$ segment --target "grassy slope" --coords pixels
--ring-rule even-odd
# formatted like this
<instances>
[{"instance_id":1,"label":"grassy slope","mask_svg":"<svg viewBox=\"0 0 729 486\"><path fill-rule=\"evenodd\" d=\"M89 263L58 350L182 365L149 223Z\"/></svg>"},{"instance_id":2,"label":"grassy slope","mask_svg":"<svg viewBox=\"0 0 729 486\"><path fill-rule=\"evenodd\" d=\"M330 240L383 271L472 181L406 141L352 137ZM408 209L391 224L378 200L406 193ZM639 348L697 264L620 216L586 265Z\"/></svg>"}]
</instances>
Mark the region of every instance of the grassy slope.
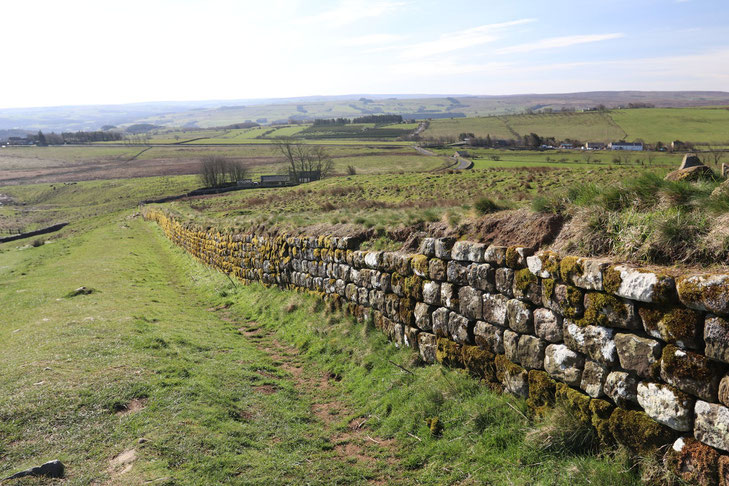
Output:
<instances>
[{"instance_id":1,"label":"grassy slope","mask_svg":"<svg viewBox=\"0 0 729 486\"><path fill-rule=\"evenodd\" d=\"M610 113L611 117L627 132L629 140L640 138L649 143L661 141L667 144L674 140L689 141L696 143L702 143L718 145L729 145L729 109L723 108L663 108L661 109L647 109L617 110Z\"/></svg>"},{"instance_id":2,"label":"grassy slope","mask_svg":"<svg viewBox=\"0 0 729 486\"><path fill-rule=\"evenodd\" d=\"M157 479L159 484L301 484L355 484L386 476L388 482L530 484L629 484L637 481L615 458L545 453L525 444L524 402L490 393L470 377L436 366L415 368L411 351L394 349L379 333L336 316L321 316L311 299L257 286L234 287L221 275L206 269L175 248L150 224L116 215L88 233L37 248L10 249L0 254L0 296L5 304L0 329L2 373L0 377L0 476L56 457L68 465L68 485L108 481L132 485ZM294 389L292 376L237 331L242 322L254 320L302 349L305 373L335 373L342 379L331 388L353 408L351 414L338 421L340 431L352 417L369 417L365 427L375 437L395 437L397 461L337 456L330 431L312 413L312 403L320 399L321 389ZM108 461L133 447L139 456L131 471L119 477ZM446 426L441 439L430 436L424 418L437 415ZM95 294L64 298L65 293L81 285L98 289ZM134 413L118 414L133 399L145 401L147 407ZM412 376L391 365L390 360L414 370ZM255 392L260 385L276 387L273 394ZM224 318L210 308L231 305Z\"/></svg>"}]
</instances>

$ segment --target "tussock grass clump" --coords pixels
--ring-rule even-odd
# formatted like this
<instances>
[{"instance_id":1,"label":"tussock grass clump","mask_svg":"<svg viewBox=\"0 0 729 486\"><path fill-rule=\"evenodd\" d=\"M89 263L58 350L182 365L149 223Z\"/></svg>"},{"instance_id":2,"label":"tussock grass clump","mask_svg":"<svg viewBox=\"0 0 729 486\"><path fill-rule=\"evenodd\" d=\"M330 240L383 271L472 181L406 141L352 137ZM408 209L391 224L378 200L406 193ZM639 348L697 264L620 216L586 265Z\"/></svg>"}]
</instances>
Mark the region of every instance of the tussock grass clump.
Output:
<instances>
[{"instance_id":1,"label":"tussock grass clump","mask_svg":"<svg viewBox=\"0 0 729 486\"><path fill-rule=\"evenodd\" d=\"M591 454L598 451L600 444L596 431L591 425L583 420L573 411L558 401L554 408L544 415L526 435L525 439L526 443L540 451L555 454Z\"/></svg>"}]
</instances>

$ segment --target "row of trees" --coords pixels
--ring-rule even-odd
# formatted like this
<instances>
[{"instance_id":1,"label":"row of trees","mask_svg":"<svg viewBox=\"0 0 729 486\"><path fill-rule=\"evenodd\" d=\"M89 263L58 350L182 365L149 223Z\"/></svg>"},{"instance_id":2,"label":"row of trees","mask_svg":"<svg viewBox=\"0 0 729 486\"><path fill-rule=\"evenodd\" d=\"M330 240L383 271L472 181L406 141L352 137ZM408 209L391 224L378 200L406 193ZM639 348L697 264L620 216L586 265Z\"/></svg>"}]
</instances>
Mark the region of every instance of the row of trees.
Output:
<instances>
[{"instance_id":1,"label":"row of trees","mask_svg":"<svg viewBox=\"0 0 729 486\"><path fill-rule=\"evenodd\" d=\"M222 187L233 184L248 178L249 174L249 169L240 161L234 161L218 155L210 155L203 158L201 162L199 174L200 180L204 187Z\"/></svg>"},{"instance_id":2,"label":"row of trees","mask_svg":"<svg viewBox=\"0 0 729 486\"><path fill-rule=\"evenodd\" d=\"M123 137L121 133L109 131L90 131L64 132L60 134L53 132L45 134L40 130L36 135L32 135L27 137L40 146L55 145L61 145L69 143L77 144L82 143L113 141L120 141Z\"/></svg>"},{"instance_id":3,"label":"row of trees","mask_svg":"<svg viewBox=\"0 0 729 486\"><path fill-rule=\"evenodd\" d=\"M325 126L355 124L373 123L374 124L391 124L400 123L404 120L401 115L364 115L366 116L357 117L352 119L346 118L316 119L312 122L314 126Z\"/></svg>"}]
</instances>

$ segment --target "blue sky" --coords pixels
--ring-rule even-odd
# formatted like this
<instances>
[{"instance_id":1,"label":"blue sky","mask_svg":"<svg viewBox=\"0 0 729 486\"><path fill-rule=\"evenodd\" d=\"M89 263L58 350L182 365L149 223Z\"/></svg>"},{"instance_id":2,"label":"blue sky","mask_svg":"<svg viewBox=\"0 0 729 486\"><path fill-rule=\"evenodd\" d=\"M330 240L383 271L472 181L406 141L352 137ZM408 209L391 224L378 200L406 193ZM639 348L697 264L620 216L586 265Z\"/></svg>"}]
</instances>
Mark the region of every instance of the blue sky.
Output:
<instances>
[{"instance_id":1,"label":"blue sky","mask_svg":"<svg viewBox=\"0 0 729 486\"><path fill-rule=\"evenodd\" d=\"M224 99L365 93L402 93L499 94L572 92L595 90L729 90L729 3L725 0L552 0L415 1L405 0L277 0L259 1L209 0L127 0L123 2L37 0L30 9L24 1L2 6L0 37L5 67L0 83L0 107L11 107L172 100Z\"/></svg>"}]
</instances>

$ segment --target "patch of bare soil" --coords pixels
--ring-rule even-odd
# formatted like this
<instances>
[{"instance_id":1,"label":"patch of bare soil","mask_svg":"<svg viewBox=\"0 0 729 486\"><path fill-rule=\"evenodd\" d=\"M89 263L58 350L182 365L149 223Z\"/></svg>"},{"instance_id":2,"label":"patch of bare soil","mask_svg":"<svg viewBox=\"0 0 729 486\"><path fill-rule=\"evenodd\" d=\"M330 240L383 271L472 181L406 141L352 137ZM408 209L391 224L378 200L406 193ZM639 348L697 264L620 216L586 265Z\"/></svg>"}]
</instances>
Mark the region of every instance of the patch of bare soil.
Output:
<instances>
[{"instance_id":1,"label":"patch of bare soil","mask_svg":"<svg viewBox=\"0 0 729 486\"><path fill-rule=\"evenodd\" d=\"M138 457L137 453L135 449L130 449L121 453L109 461L109 472L113 478L116 478L131 471Z\"/></svg>"},{"instance_id":2,"label":"patch of bare soil","mask_svg":"<svg viewBox=\"0 0 729 486\"><path fill-rule=\"evenodd\" d=\"M148 400L148 399L144 398L140 399L133 399L119 410L116 414L122 416L138 412L144 409Z\"/></svg>"},{"instance_id":3,"label":"patch of bare soil","mask_svg":"<svg viewBox=\"0 0 729 486\"><path fill-rule=\"evenodd\" d=\"M396 445L394 440L375 437L368 433L366 426L369 417L360 417L350 420L345 428L339 425L343 419L352 415L352 411L343 401L338 399L337 377L324 373L305 372L298 350L280 342L255 322L249 322L237 330L247 338L253 337L254 344L269 355L275 364L292 376L296 389L307 395L312 400L312 412L328 433L338 460L349 462L354 460L364 464L373 463L383 458L388 464L395 464ZM390 477L377 477L370 481L371 484L389 484ZM254 387L257 392L262 392L262 388L270 385Z\"/></svg>"},{"instance_id":4,"label":"patch of bare soil","mask_svg":"<svg viewBox=\"0 0 729 486\"><path fill-rule=\"evenodd\" d=\"M561 215L536 213L526 210L519 210L515 211L504 211L485 216L473 223L469 236L482 242L497 245L520 245L536 249L549 244L557 237L564 223L564 219Z\"/></svg>"}]
</instances>

